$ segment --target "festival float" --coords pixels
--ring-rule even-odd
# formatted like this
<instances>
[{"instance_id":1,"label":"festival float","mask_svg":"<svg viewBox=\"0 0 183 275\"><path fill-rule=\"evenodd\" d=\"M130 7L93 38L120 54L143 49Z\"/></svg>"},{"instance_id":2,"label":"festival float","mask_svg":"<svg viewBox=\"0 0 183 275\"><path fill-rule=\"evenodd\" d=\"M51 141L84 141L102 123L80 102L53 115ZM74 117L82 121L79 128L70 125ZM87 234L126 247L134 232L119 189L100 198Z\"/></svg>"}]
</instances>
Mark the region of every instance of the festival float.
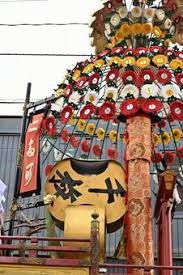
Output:
<instances>
[{"instance_id":1,"label":"festival float","mask_svg":"<svg viewBox=\"0 0 183 275\"><path fill-rule=\"evenodd\" d=\"M172 257L172 220L177 204L182 203L179 194L182 187L183 167L183 146L182 142L183 132L183 104L182 99L183 77L183 5L181 0L146 1L134 0L130 5L127 1L112 0L103 2L102 8L93 13L90 25L90 34L96 54L68 69L64 79L50 97L38 102L29 103L31 85L28 86L25 104L15 186L14 198L11 208L11 218L8 235L1 235L0 273L9 274L66 274L152 274L171 275L174 271L183 270L181 266L173 266ZM156 263L154 251L155 237L158 244ZM157 234L153 239L153 223L154 221Z\"/></svg>"}]
</instances>

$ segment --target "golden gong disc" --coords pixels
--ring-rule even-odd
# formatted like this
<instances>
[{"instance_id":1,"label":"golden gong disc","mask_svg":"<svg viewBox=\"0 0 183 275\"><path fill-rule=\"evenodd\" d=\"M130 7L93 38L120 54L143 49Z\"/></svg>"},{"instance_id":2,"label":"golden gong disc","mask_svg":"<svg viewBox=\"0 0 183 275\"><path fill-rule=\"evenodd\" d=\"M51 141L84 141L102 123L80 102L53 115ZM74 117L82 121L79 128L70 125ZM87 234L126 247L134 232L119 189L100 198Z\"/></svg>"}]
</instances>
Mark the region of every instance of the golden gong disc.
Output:
<instances>
[{"instance_id":1,"label":"golden gong disc","mask_svg":"<svg viewBox=\"0 0 183 275\"><path fill-rule=\"evenodd\" d=\"M68 205L91 205L105 209L106 217L106 222L108 226L108 230L112 231L117 229L112 229L125 213L126 211L126 207L124 201L124 197L126 192L125 173L123 167L115 161L110 160L108 161L86 161L70 159L65 159L57 163L52 169L48 175L46 180L45 189L46 195L56 195L56 200L49 206L49 210L53 217L60 221L65 221L65 210ZM120 222L121 227L122 222Z\"/></svg>"}]
</instances>

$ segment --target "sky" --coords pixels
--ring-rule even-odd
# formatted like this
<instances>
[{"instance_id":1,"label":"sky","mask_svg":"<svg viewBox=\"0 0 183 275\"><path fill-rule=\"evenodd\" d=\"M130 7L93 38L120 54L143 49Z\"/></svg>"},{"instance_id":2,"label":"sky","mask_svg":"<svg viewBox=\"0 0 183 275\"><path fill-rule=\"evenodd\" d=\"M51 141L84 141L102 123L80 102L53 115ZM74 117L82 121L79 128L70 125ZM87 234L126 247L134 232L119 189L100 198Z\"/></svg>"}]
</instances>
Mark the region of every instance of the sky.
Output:
<instances>
[{"instance_id":1,"label":"sky","mask_svg":"<svg viewBox=\"0 0 183 275\"><path fill-rule=\"evenodd\" d=\"M15 0L0 0L0 98L0 102L9 101L23 101L25 97L26 89L28 81L32 83L31 96L31 101L48 97L52 94L62 80L65 74L67 69L71 69L78 61L86 59L85 57L80 57L76 56L72 57L30 56L15 56L1 55L5 53L28 53L89 54L94 53L89 36L90 29L88 25L56 26L2 26L1 24L18 24L27 23L31 24L54 23L89 23L91 19L91 14L103 5L100 0ZM22 105L18 104L9 105L5 104L0 104L0 115L22 115Z\"/></svg>"}]
</instances>

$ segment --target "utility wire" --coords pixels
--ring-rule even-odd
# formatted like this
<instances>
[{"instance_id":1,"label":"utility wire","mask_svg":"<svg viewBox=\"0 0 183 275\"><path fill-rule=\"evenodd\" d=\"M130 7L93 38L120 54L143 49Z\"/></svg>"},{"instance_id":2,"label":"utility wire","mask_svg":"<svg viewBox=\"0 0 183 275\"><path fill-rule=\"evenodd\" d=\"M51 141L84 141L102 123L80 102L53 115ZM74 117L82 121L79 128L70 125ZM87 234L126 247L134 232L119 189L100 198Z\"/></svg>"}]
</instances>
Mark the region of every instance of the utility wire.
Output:
<instances>
[{"instance_id":1,"label":"utility wire","mask_svg":"<svg viewBox=\"0 0 183 275\"><path fill-rule=\"evenodd\" d=\"M14 24L0 23L0 26L9 27L25 26L37 26L35 27L40 26L62 26L77 25L88 26L88 23L76 22L70 22L68 23L22 23Z\"/></svg>"},{"instance_id":2,"label":"utility wire","mask_svg":"<svg viewBox=\"0 0 183 275\"><path fill-rule=\"evenodd\" d=\"M92 54L69 54L53 53L0 53L0 56L58 56L63 57L72 56L70 57L81 56L90 57L94 55Z\"/></svg>"}]
</instances>

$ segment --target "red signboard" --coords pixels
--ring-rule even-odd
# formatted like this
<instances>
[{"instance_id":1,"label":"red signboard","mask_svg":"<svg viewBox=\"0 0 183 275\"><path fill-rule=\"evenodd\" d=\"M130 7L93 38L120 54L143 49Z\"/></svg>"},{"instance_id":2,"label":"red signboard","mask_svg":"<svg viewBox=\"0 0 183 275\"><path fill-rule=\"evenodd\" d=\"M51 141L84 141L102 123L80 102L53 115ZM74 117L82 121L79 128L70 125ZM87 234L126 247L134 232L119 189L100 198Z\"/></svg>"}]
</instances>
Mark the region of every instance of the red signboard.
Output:
<instances>
[{"instance_id":1,"label":"red signboard","mask_svg":"<svg viewBox=\"0 0 183 275\"><path fill-rule=\"evenodd\" d=\"M39 193L38 182L38 177L39 155L39 139L42 121L43 119L43 114L38 114L33 116L32 120L29 125L26 134L25 141L24 154L22 170L22 176L20 190L20 195L28 195L32 193Z\"/></svg>"}]
</instances>

